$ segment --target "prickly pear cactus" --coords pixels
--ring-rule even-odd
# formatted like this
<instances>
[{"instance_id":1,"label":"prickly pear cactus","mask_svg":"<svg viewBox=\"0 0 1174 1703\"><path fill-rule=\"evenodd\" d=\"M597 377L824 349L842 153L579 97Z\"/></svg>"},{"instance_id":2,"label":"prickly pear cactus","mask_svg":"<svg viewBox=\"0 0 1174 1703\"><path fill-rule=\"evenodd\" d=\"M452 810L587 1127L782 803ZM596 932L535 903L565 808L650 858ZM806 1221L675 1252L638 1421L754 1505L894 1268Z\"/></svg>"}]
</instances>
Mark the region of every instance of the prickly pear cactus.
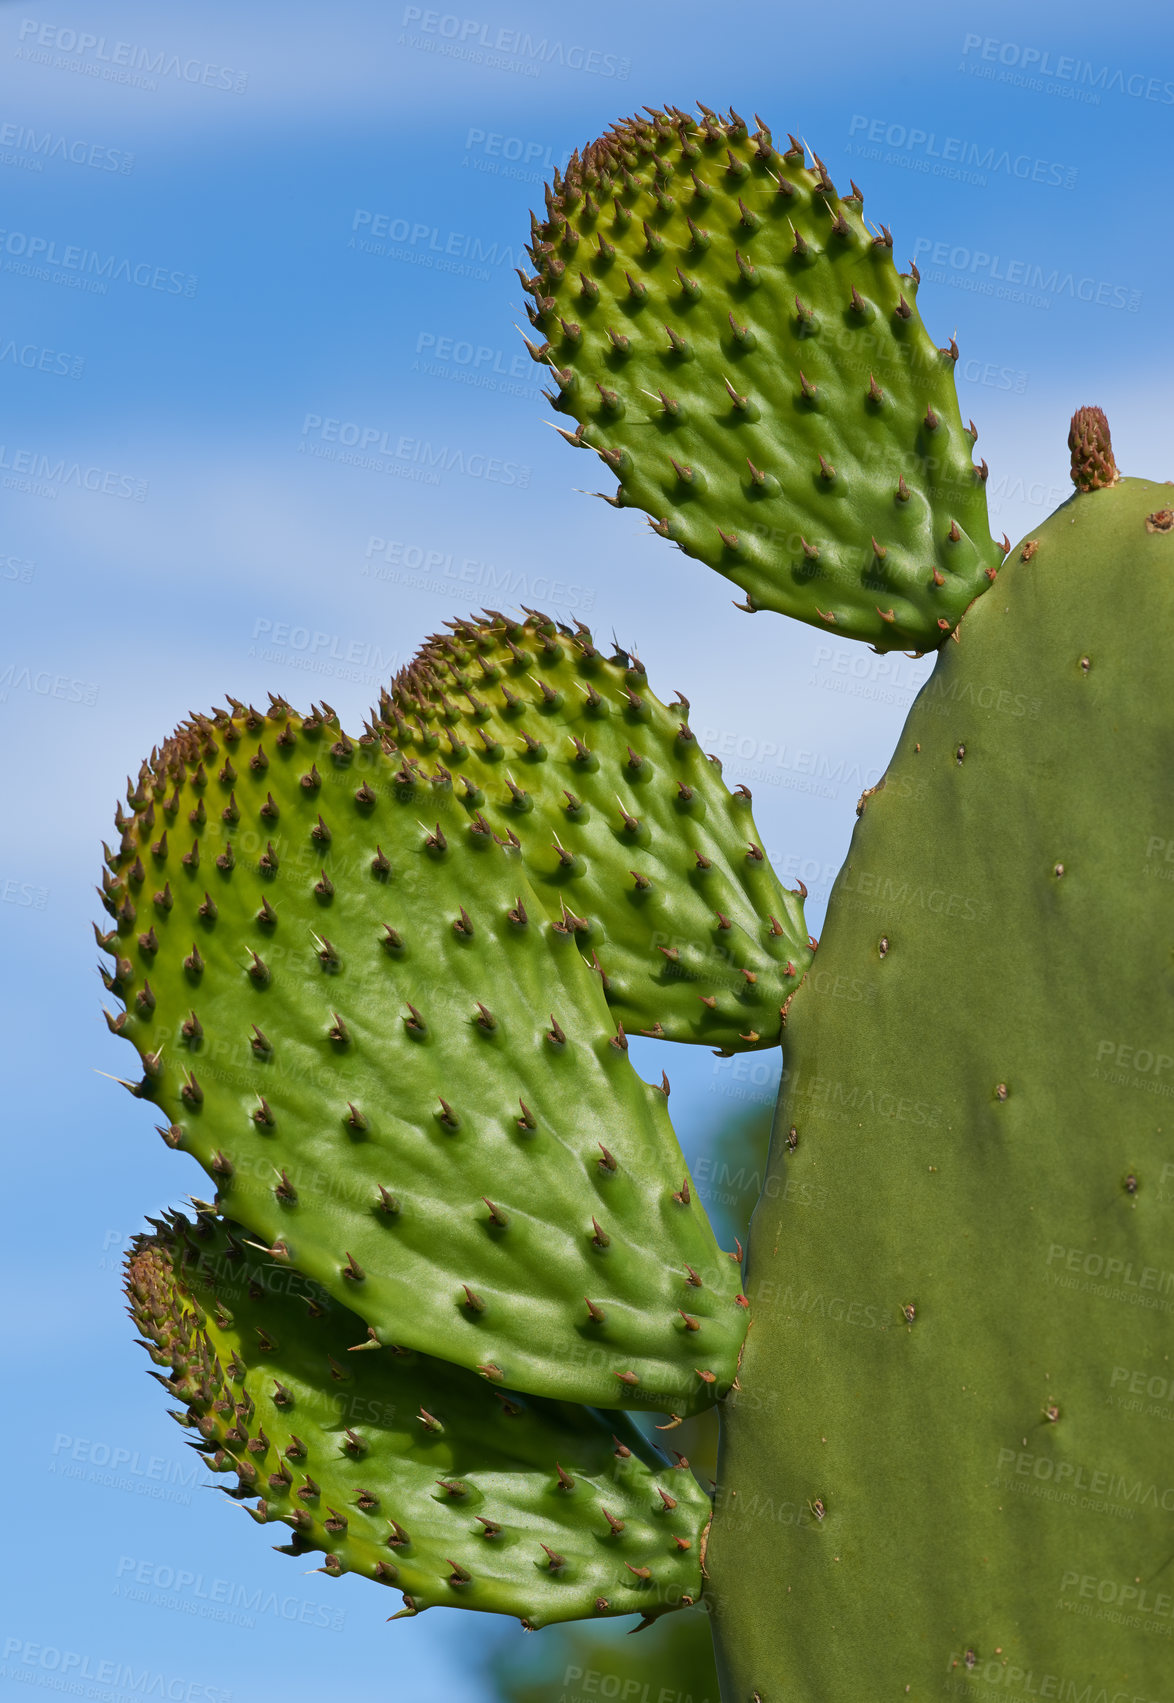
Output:
<instances>
[{"instance_id":1,"label":"prickly pear cactus","mask_svg":"<svg viewBox=\"0 0 1174 1703\"><path fill-rule=\"evenodd\" d=\"M164 1139L196 1157L218 1184L217 1202L269 1248L362 1317L373 1341L438 1354L506 1386L583 1402L693 1412L730 1388L747 1323L737 1261L718 1250L669 1122L667 1077L654 1089L631 1068L624 1028L607 1009L602 978L580 953L574 928L552 923L527 879L516 836L499 836L437 755L431 768L371 733L356 745L324 714L301 718L279 701L263 716L244 706L185 724L144 769L103 884L114 927L100 941L115 960L108 984L126 1003L111 1025L137 1047L145 1073L134 1089L164 1113ZM622 821L594 849L660 871ZM699 826L683 812L677 846L661 854L683 864ZM678 782L658 764L645 795L666 794L670 811ZM752 918L768 965L769 920ZM696 905L706 944L718 924Z\"/></svg>"},{"instance_id":2,"label":"prickly pear cactus","mask_svg":"<svg viewBox=\"0 0 1174 1703\"><path fill-rule=\"evenodd\" d=\"M738 1050L778 1044L785 1007L813 957L799 896L782 887L763 854L745 786L730 793L720 779L720 764L703 753L688 723L689 703L679 692L672 708L657 699L636 656L601 656L583 624L573 633L532 615L519 623L493 612L482 622L454 623L452 633L433 637L381 700L381 724L407 763L451 764L461 801L519 850L531 881L555 929L573 933L581 953L600 969L609 1008L632 1032Z\"/></svg>"},{"instance_id":3,"label":"prickly pear cactus","mask_svg":"<svg viewBox=\"0 0 1174 1703\"><path fill-rule=\"evenodd\" d=\"M1073 431L1075 495L1014 552L997 589L970 612L913 707L885 782L868 802L832 896L818 955L827 975L796 998L786 1036L788 1079L776 1115L770 1176L750 1233L748 1286L757 1319L739 1380L747 1396L774 1391L777 1408L740 1400L726 1416L720 1492L709 1556L725 1687L733 1701L903 1696L1166 1697L1171 1673L1160 1617L1168 1614L1174 1472L1161 1421L1130 1393L1168 1384L1174 1287L1169 1096L1174 1093L1174 888L1161 880L1174 756L1169 684L1174 663L1174 548L1169 485L1115 476L1104 427L1082 410ZM860 977L874 993L866 1021L827 992L840 976ZM827 1204L820 1214L798 1205L812 1184Z\"/></svg>"},{"instance_id":4,"label":"prickly pear cactus","mask_svg":"<svg viewBox=\"0 0 1174 1703\"><path fill-rule=\"evenodd\" d=\"M545 1621L693 1604L703 1581L728 1703L836 1703L901 1695L1157 1700L1168 1680L1154 1628L1167 1611L1174 1487L1152 1416L1124 1397L1166 1377L1174 1275L1164 1106L1174 1065L1174 900L1159 879L1174 753L1169 701L1174 572L1170 487L1118 476L1103 413L1080 409L1069 436L1077 494L1001 565L951 379L957 348L930 342L889 239L796 143L779 154L762 122L672 109L621 123L557 175L533 234L532 315L577 447L595 449L658 530L744 587L747 609L772 608L884 648L942 648L886 777L870 795L831 901L817 987L800 904L769 871L748 810L628 652L601 657L586 630L489 611L428 642L354 741L326 706L300 717L281 701L193 718L144 765L103 876L113 1028L135 1044L166 1141L196 1156L218 1185L195 1226L169 1218L129 1261L131 1310L208 1458L327 1564L402 1585L411 1609L452 1601ZM693 1192L659 1089L631 1068L633 1031L731 1049L786 1044L786 1070L744 1293ZM655 1408L673 1429L720 1402L724 1437L711 1539L708 1498L604 1408ZM374 1404L364 1428L339 1424L335 1384ZM833 996L843 976L873 985L867 1007Z\"/></svg>"},{"instance_id":5,"label":"prickly pear cactus","mask_svg":"<svg viewBox=\"0 0 1174 1703\"><path fill-rule=\"evenodd\" d=\"M530 318L545 341L529 348L553 375L552 404L579 422L567 441L596 452L620 481L616 504L642 508L657 531L743 587L747 609L773 609L886 650L935 647L994 577L1003 555L990 538L984 488L986 464L971 461L975 432L961 421L953 376L957 345L935 346L916 308L917 270L897 273L888 229L867 225L860 190L839 194L818 157L808 166L799 142L779 153L766 126L701 108L700 119L673 108L626 120L581 152L547 191L547 217L533 220Z\"/></svg>"},{"instance_id":6,"label":"prickly pear cactus","mask_svg":"<svg viewBox=\"0 0 1174 1703\"><path fill-rule=\"evenodd\" d=\"M514 1614L533 1627L567 1619L644 1612L652 1618L701 1595L700 1548L711 1505L689 1470L670 1467L622 1414L609 1415L499 1392L462 1369L414 1352L351 1354L362 1325L320 1290L258 1253L233 1229L204 1213L194 1225L178 1214L140 1241L127 1263L130 1310L156 1363L171 1369L164 1386L187 1410L177 1418L200 1433L198 1447L214 1470L237 1475L237 1498L259 1497L251 1511L259 1522L283 1522L293 1530L289 1554L324 1551L326 1573L354 1572L403 1591L406 1614L439 1604Z\"/></svg>"}]
</instances>

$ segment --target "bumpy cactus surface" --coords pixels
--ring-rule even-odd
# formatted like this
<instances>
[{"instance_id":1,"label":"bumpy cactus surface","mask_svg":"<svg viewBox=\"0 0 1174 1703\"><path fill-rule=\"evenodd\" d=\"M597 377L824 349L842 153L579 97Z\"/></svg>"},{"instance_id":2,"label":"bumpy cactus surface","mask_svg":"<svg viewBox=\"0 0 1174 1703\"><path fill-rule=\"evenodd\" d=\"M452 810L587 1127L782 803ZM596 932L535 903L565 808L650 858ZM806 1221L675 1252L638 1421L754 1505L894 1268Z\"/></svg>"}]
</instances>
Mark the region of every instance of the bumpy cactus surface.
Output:
<instances>
[{"instance_id":1,"label":"bumpy cactus surface","mask_svg":"<svg viewBox=\"0 0 1174 1703\"><path fill-rule=\"evenodd\" d=\"M750 608L772 608L885 647L941 648L885 779L870 792L830 905L817 986L800 900L770 872L743 788L733 795L632 654L599 655L587 630L490 610L427 642L353 741L325 705L302 717L282 701L192 718L144 764L103 877L114 1029L135 1044L166 1141L194 1155L217 1183L195 1225L171 1216L130 1257L131 1311L208 1459L328 1562L401 1587L409 1611L440 1602L517 1614L525 1624L703 1604L714 1622L725 1703L848 1703L904 1694L1159 1699L1169 1678L1156 1625L1168 1592L1174 1494L1159 1425L1118 1405L1115 1381L1165 1377L1174 1254L1162 1180L1169 1168L1162 1072L1174 1068L1174 896L1143 873L1167 815L1174 732L1168 704L1174 565L1170 487L1119 476L1101 411L1079 409L1069 435L1076 494L1014 552L994 545L946 350L925 333L889 240L802 150L705 109L625 120L557 175L533 232L532 315L577 447L595 449L659 530L742 585ZM746 1272L718 1248L668 1121L668 1082L645 1084L627 1056L634 1032L733 1050L783 1045L788 1066ZM673 1431L716 1403L724 1429L715 1502L613 1410L654 1409ZM378 1411L360 1428L332 1398L352 1389ZM867 1005L835 997L845 978L873 986Z\"/></svg>"},{"instance_id":2,"label":"bumpy cactus surface","mask_svg":"<svg viewBox=\"0 0 1174 1703\"><path fill-rule=\"evenodd\" d=\"M173 1369L167 1390L184 1403L210 1466L237 1475L239 1497L259 1496L254 1517L292 1526L291 1554L325 1550L328 1574L353 1571L404 1591L407 1613L450 1602L517 1615L532 1624L688 1604L701 1594L700 1541L711 1507L688 1469L667 1469L627 1418L499 1392L462 1369L412 1352L351 1354L361 1323L317 1288L257 1252L231 1227L202 1214L194 1226L178 1214L135 1248L129 1267L130 1308L155 1360Z\"/></svg>"},{"instance_id":3,"label":"bumpy cactus surface","mask_svg":"<svg viewBox=\"0 0 1174 1703\"><path fill-rule=\"evenodd\" d=\"M242 706L186 724L143 769L104 886L115 927L103 938L126 1009L111 1021L142 1056L141 1092L165 1112L164 1139L200 1159L232 1217L364 1319L372 1340L440 1354L506 1386L579 1401L688 1412L729 1389L746 1326L737 1265L718 1250L668 1120L668 1083L652 1088L629 1065L625 1032L607 1007L608 954L591 966L578 950L577 919L562 907L552 921L529 880L517 833L496 834L480 803L515 803L504 733L469 746L456 730L426 765L374 732L355 744L325 713L301 718L277 701L265 716ZM578 805L597 883L611 883L635 915L664 919L662 866L689 863L706 904L681 905L715 942L728 934L771 975L784 895L767 874L757 878L760 915L720 854L735 847L731 814L738 815L740 865L763 863L747 804L730 800L693 740L677 733L681 756L639 757L623 804L617 756L605 796ZM583 639L572 640L597 731L615 717L619 750L641 740L639 715ZM737 1045L730 1013L758 998L753 974L708 994ZM579 699L563 727L552 705L543 732L573 749ZM679 996L650 937L643 954L672 1001ZM481 689L513 697L504 671L487 664ZM551 671L562 657L552 622L541 625ZM527 748L520 725L509 732L519 775ZM660 856L649 846L659 812ZM545 828L532 849L546 857Z\"/></svg>"},{"instance_id":4,"label":"bumpy cactus surface","mask_svg":"<svg viewBox=\"0 0 1174 1703\"><path fill-rule=\"evenodd\" d=\"M547 195L547 218L533 223L532 321L546 340L530 353L550 367L557 387L551 402L579 422L569 442L596 451L619 480L618 504L643 508L657 530L743 587L749 609L776 609L884 649L933 648L994 576L1002 554L990 539L984 489L986 466L972 463L973 429L962 424L953 378L957 346L936 347L916 312L917 269L897 273L889 231L866 225L860 191L839 195L821 160L808 165L798 142L778 152L767 129L704 111L700 122L675 109L625 121L577 156Z\"/></svg>"},{"instance_id":5,"label":"bumpy cactus surface","mask_svg":"<svg viewBox=\"0 0 1174 1703\"><path fill-rule=\"evenodd\" d=\"M1171 1672L1167 1640L1139 1631L1169 1585L1174 1478L1160 1420L1131 1415L1116 1398L1132 1379L1168 1381L1174 1281L1170 1209L1160 1183L1171 1156L1169 1103L1157 1092L1174 1069L1174 891L1144 876L1148 830L1168 813L1174 743L1168 705L1174 624L1174 540L1154 527L1171 487L1129 477L1070 499L1017 550L994 591L971 611L913 707L884 784L868 801L833 894L818 955L827 975L796 999L786 1035L789 1080L776 1115L771 1174L750 1235L748 1288L756 1320L740 1375L746 1390L777 1390L778 1409L732 1405L725 1428L720 1505L709 1550L728 1695L820 1699L938 1694L952 1674L1023 1690L1011 1674L1053 1675L1054 1695L1165 1697ZM856 976L874 992L866 1021L828 990ZM813 1183L823 1191L824 1212L798 1205Z\"/></svg>"},{"instance_id":6,"label":"bumpy cactus surface","mask_svg":"<svg viewBox=\"0 0 1174 1703\"><path fill-rule=\"evenodd\" d=\"M379 723L405 760L452 766L459 796L522 852L528 875L555 927L572 931L585 958L606 958L605 993L616 1017L635 1032L737 1049L778 1044L782 1010L812 958L800 897L781 886L761 851L744 786L732 793L720 782L720 766L702 752L688 723L689 703L680 694L668 708L654 694L638 657L599 655L582 623L574 636L500 618L465 625L428 643L382 700Z\"/></svg>"}]
</instances>

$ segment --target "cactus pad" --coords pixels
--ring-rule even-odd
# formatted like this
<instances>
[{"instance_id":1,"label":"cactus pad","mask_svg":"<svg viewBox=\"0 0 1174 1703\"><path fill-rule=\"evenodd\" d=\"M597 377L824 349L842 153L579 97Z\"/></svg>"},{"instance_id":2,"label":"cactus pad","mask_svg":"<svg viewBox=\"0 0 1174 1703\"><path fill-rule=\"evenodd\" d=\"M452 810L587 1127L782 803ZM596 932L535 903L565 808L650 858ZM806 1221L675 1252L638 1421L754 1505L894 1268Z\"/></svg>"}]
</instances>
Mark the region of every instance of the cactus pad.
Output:
<instances>
[{"instance_id":1,"label":"cactus pad","mask_svg":"<svg viewBox=\"0 0 1174 1703\"><path fill-rule=\"evenodd\" d=\"M707 1560L721 1599L720 1647L732 1698L941 1697L1159 1698L1168 1695L1174 1469L1169 1434L1174 1263L1170 1103L1174 1093L1174 898L1170 777L1174 770L1174 543L1167 485L1129 478L1072 498L1014 552L996 591L970 611L914 706L886 780L868 801L831 899L819 955L825 974L795 999L768 1183L751 1232L748 1288L757 1314L728 1427L722 1490ZM831 990L855 978L874 992L866 1016Z\"/></svg>"},{"instance_id":2,"label":"cactus pad","mask_svg":"<svg viewBox=\"0 0 1174 1703\"><path fill-rule=\"evenodd\" d=\"M761 121L753 134L735 112L723 119L703 107L697 120L675 108L625 120L583 151L547 191L547 217L533 222L530 318L545 340L529 348L554 376L553 405L579 422L569 442L596 451L619 480L618 505L642 508L656 530L742 587L748 609L771 608L884 650L934 647L993 578L1003 554L991 541L984 487L987 466L971 462L974 432L961 421L953 376L957 346L936 347L916 308L917 271L897 274L889 231L866 226L859 190L840 195L818 157L810 167L798 142L778 153Z\"/></svg>"},{"instance_id":3,"label":"cactus pad","mask_svg":"<svg viewBox=\"0 0 1174 1703\"><path fill-rule=\"evenodd\" d=\"M110 1024L138 1048L145 1074L132 1088L163 1111L165 1140L194 1155L216 1181L225 1212L365 1320L375 1339L439 1355L506 1386L596 1404L696 1411L730 1387L746 1325L737 1263L718 1250L670 1125L666 1093L637 1076L599 980L568 935L548 923L514 845L454 798L451 770L409 762L372 733L352 743L326 711L302 719L278 701L265 716L243 705L187 723L143 768L103 884L114 927L99 940L115 960L107 983L126 1003Z\"/></svg>"},{"instance_id":4,"label":"cactus pad","mask_svg":"<svg viewBox=\"0 0 1174 1703\"><path fill-rule=\"evenodd\" d=\"M363 1327L321 1291L256 1253L233 1230L203 1213L195 1226L178 1214L138 1244L127 1262L130 1311L154 1360L171 1371L163 1384L186 1408L175 1417L199 1431L207 1464L237 1475L236 1497L258 1496L254 1517L292 1526L291 1554L325 1550L327 1573L355 1572L402 1590L409 1614L437 1604L519 1615L529 1625L642 1611L651 1617L696 1600L701 1589L700 1548L711 1504L689 1471L670 1468L626 1419L496 1391L468 1372L414 1353L348 1353Z\"/></svg>"},{"instance_id":5,"label":"cactus pad","mask_svg":"<svg viewBox=\"0 0 1174 1703\"><path fill-rule=\"evenodd\" d=\"M585 627L573 632L537 615L517 621L491 613L481 622L451 622L452 632L431 639L381 703L382 725L407 760L447 764L470 818L478 811L500 837L519 842L528 876L555 928L573 933L580 952L601 970L611 1012L630 1030L737 1050L778 1044L783 1009L813 957L799 896L782 887L763 854L746 788L729 793L717 763L703 754L688 724L688 701L667 707L651 692L643 665L625 653L601 656Z\"/></svg>"}]
</instances>

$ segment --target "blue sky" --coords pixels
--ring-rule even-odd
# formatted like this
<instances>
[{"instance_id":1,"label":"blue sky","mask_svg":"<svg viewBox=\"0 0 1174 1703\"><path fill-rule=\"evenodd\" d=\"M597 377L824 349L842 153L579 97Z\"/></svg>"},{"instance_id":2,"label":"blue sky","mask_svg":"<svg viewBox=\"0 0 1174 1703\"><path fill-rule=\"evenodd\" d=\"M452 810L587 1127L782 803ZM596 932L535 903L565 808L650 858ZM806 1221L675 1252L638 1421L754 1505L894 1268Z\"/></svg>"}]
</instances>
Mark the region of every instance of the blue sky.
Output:
<instances>
[{"instance_id":1,"label":"blue sky","mask_svg":"<svg viewBox=\"0 0 1174 1703\"><path fill-rule=\"evenodd\" d=\"M717 7L599 4L592 9L458 0L451 11L393 4L109 4L0 7L0 371L6 401L0 462L0 711L10 803L0 822L0 921L7 949L8 1307L14 1568L1 1619L0 1696L53 1669L46 1649L159 1674L201 1696L312 1698L346 1695L478 1703L477 1648L520 1633L440 1610L388 1629L371 1588L300 1571L194 1478L121 1314L118 1259L144 1214L201 1186L194 1167L161 1149L147 1113L96 1073L126 1065L102 1023L90 928L99 851L123 777L180 716L223 695L327 697L352 725L425 632L482 602L541 602L637 645L659 690L685 692L704 743L754 789L757 823L781 873L806 879L815 931L863 789L880 775L927 663L876 657L791 622L734 611L731 586L575 487L584 469L555 436L516 330L523 298L512 268L549 165L643 102L730 104L809 141L923 271L919 308L939 343L957 331L962 409L979 425L996 531L1026 535L1067 493L1067 419L1079 403L1105 406L1125 472L1171 477L1168 165L1174 133L1174 33L1167 8L1089 5ZM681 1139L695 1153L734 1094L769 1093L769 1069L736 1074L703 1050L668 1060ZM260 1582L275 1594L250 1627L214 1617L219 1603ZM340 464L320 452L347 434L392 448L375 469ZM433 484L418 479L423 444L455 464ZM103 293L77 288L85 254L112 274ZM81 484L29 468L77 465Z\"/></svg>"}]
</instances>

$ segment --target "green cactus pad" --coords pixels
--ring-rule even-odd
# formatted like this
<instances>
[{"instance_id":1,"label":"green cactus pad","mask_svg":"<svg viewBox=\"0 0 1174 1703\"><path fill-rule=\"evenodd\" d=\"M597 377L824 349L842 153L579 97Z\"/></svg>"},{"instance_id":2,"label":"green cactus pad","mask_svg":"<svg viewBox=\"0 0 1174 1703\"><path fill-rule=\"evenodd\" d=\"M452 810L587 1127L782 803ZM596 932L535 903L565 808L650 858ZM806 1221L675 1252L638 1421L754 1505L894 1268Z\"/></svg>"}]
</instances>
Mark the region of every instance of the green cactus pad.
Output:
<instances>
[{"instance_id":1,"label":"green cactus pad","mask_svg":"<svg viewBox=\"0 0 1174 1703\"><path fill-rule=\"evenodd\" d=\"M470 818L478 811L499 836L519 842L528 877L556 929L572 932L580 952L600 969L611 1011L629 1030L740 1051L779 1043L783 1008L812 959L800 896L782 888L764 856L745 787L731 795L721 780L720 764L703 754L688 724L688 701L667 708L650 690L643 665L625 653L601 656L584 626L575 633L537 614L515 621L491 611L483 621L451 622L452 633L431 638L380 704L381 723L404 757L447 765Z\"/></svg>"},{"instance_id":2,"label":"green cactus pad","mask_svg":"<svg viewBox=\"0 0 1174 1703\"><path fill-rule=\"evenodd\" d=\"M127 1262L129 1309L155 1362L171 1370L164 1387L185 1406L175 1417L198 1430L209 1465L237 1475L236 1497L260 1496L252 1511L260 1522L283 1521L294 1529L290 1553L326 1551L326 1573L356 1572L402 1590L407 1613L440 1604L518 1615L529 1625L640 1612L653 1617L699 1598L701 1545L710 1502L688 1469L672 1469L624 1417L495 1391L469 1372L415 1353L348 1353L363 1327L315 1286L255 1252L233 1229L203 1213L194 1226L178 1214L139 1242Z\"/></svg>"},{"instance_id":3,"label":"green cactus pad","mask_svg":"<svg viewBox=\"0 0 1174 1703\"><path fill-rule=\"evenodd\" d=\"M768 1184L752 1226L748 1288L757 1318L725 1435L722 1489L707 1560L720 1606L719 1642L730 1699L965 1698L1159 1699L1169 1696L1174 1484L1170 1418L1174 1305L1174 717L1174 525L1169 484L1127 479L1069 500L1014 552L996 591L971 610L916 702L885 781L868 802L831 900L819 956L825 975L795 998ZM854 979L871 991L866 1006L835 996Z\"/></svg>"},{"instance_id":4,"label":"green cactus pad","mask_svg":"<svg viewBox=\"0 0 1174 1703\"><path fill-rule=\"evenodd\" d=\"M558 390L549 399L579 423L569 441L597 452L619 479L618 505L642 508L658 531L741 586L749 609L770 608L885 650L936 647L993 578L1003 555L990 536L984 486L986 467L972 465L974 431L961 421L953 376L957 345L937 349L916 312L917 271L897 274L888 230L865 225L859 190L840 196L818 158L808 167L798 142L779 154L761 120L755 133L734 113L724 120L704 107L699 120L675 109L623 121L583 151L547 191L547 218L533 223L530 319L546 340L530 352L551 368Z\"/></svg>"},{"instance_id":5,"label":"green cactus pad","mask_svg":"<svg viewBox=\"0 0 1174 1703\"><path fill-rule=\"evenodd\" d=\"M138 1049L145 1073L135 1090L163 1111L165 1139L195 1156L216 1181L225 1211L363 1318L378 1340L434 1353L508 1386L589 1403L692 1412L730 1387L745 1327L737 1261L719 1252L670 1125L666 1091L640 1080L597 977L568 936L547 923L515 848L455 800L450 770L407 761L373 733L355 745L324 710L303 720L278 701L265 716L243 706L188 722L143 769L103 884L115 927L99 939L115 960L108 983L126 1006L110 1023Z\"/></svg>"}]
</instances>

